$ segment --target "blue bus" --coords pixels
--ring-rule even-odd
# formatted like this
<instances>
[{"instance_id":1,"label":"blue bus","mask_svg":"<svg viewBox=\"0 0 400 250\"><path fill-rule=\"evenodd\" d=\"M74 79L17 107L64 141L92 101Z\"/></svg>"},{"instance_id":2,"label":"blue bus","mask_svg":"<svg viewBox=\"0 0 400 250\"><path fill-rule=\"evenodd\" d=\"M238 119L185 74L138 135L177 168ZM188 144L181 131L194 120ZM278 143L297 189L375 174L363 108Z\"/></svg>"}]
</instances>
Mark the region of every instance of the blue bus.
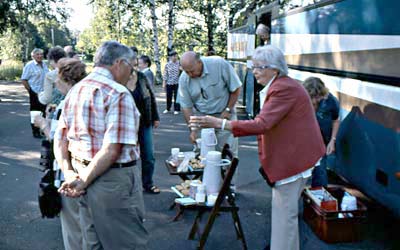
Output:
<instances>
[{"instance_id":1,"label":"blue bus","mask_svg":"<svg viewBox=\"0 0 400 250\"><path fill-rule=\"evenodd\" d=\"M284 53L290 69L288 75L301 81L312 75L321 78L329 89L340 101L341 109L340 116L341 124L337 138L335 162L329 167L364 193L390 209L400 218L400 28L397 11L400 7L400 1L396 0L286 0L273 2L256 10L254 14L231 28L228 37L228 58L237 70L244 84L241 101L249 117L254 117L258 111L258 92L261 87L256 84L252 72L248 69L251 63L250 59L255 47L262 44L255 35L257 24L262 23L270 27L270 43L280 48Z\"/></svg>"}]
</instances>

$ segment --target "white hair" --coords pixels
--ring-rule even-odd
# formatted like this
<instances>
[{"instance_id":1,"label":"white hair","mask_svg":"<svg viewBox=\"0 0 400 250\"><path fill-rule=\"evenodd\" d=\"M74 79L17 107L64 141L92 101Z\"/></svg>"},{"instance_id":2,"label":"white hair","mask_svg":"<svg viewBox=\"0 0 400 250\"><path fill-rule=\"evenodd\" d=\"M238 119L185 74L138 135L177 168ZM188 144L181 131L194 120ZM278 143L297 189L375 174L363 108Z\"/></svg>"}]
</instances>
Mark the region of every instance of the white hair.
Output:
<instances>
[{"instance_id":1,"label":"white hair","mask_svg":"<svg viewBox=\"0 0 400 250\"><path fill-rule=\"evenodd\" d=\"M270 31L270 28L267 26L261 23L261 24L258 25L256 29L256 35L269 35Z\"/></svg>"},{"instance_id":2,"label":"white hair","mask_svg":"<svg viewBox=\"0 0 400 250\"><path fill-rule=\"evenodd\" d=\"M105 42L97 49L94 60L95 66L110 66L114 64L117 59L125 59L129 61L131 60L135 60L136 58L136 53L135 53L128 47L116 41L108 41L106 42Z\"/></svg>"},{"instance_id":3,"label":"white hair","mask_svg":"<svg viewBox=\"0 0 400 250\"><path fill-rule=\"evenodd\" d=\"M39 48L34 48L31 53L31 56L35 56L34 55L39 53L43 54L43 50Z\"/></svg>"},{"instance_id":4,"label":"white hair","mask_svg":"<svg viewBox=\"0 0 400 250\"><path fill-rule=\"evenodd\" d=\"M263 45L265 46L261 46L257 47L252 57L253 60L262 61L266 63L270 67L279 71L279 76L286 76L288 73L288 67L283 54L281 50L278 48L272 45Z\"/></svg>"}]
</instances>

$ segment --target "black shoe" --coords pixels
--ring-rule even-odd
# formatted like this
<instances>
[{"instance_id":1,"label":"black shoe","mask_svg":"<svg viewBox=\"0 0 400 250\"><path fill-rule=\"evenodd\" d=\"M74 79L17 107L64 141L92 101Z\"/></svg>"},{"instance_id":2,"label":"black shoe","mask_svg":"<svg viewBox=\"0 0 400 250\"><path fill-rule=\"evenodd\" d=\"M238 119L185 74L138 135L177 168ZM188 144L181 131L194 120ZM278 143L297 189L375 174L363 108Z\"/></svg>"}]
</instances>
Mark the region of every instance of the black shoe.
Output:
<instances>
[{"instance_id":1,"label":"black shoe","mask_svg":"<svg viewBox=\"0 0 400 250\"><path fill-rule=\"evenodd\" d=\"M270 244L267 244L264 248L263 250L270 250Z\"/></svg>"},{"instance_id":2,"label":"black shoe","mask_svg":"<svg viewBox=\"0 0 400 250\"><path fill-rule=\"evenodd\" d=\"M152 186L148 188L144 188L143 190L147 193L154 194L159 194L160 192L160 190L157 186L153 185Z\"/></svg>"},{"instance_id":3,"label":"black shoe","mask_svg":"<svg viewBox=\"0 0 400 250\"><path fill-rule=\"evenodd\" d=\"M41 136L40 131L33 131L33 137L36 138L41 139L42 138L42 134Z\"/></svg>"}]
</instances>

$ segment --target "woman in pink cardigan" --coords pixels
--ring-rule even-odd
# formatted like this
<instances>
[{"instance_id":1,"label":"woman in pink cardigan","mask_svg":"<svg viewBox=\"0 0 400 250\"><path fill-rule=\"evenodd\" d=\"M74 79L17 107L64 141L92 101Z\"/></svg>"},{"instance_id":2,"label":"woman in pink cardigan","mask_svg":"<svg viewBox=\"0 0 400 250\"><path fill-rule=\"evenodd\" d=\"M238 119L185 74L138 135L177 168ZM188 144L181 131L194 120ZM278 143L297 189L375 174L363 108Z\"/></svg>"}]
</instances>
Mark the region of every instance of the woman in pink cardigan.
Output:
<instances>
[{"instance_id":1,"label":"woman in pink cardigan","mask_svg":"<svg viewBox=\"0 0 400 250\"><path fill-rule=\"evenodd\" d=\"M311 175L313 166L324 154L325 148L311 101L304 87L295 80L287 76L288 68L282 52L276 46L268 45L259 47L255 51L253 57L253 73L258 83L265 86L260 93L260 114L252 120L231 121L210 116L191 117L190 126L195 127L213 128L225 130L231 130L234 136L244 136L257 135L259 159L262 167L261 171L272 187L271 247L267 245L266 249L279 250L299 250L298 213L298 201L308 179Z\"/></svg>"}]
</instances>

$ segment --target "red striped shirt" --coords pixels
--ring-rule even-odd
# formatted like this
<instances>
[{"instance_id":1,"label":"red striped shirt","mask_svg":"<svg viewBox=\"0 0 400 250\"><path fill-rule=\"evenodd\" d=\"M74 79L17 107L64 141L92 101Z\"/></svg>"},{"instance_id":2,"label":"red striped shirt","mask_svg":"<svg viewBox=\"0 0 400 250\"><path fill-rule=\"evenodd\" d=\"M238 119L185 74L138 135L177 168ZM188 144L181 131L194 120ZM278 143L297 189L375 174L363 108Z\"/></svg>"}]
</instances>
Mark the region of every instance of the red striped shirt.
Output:
<instances>
[{"instance_id":1,"label":"red striped shirt","mask_svg":"<svg viewBox=\"0 0 400 250\"><path fill-rule=\"evenodd\" d=\"M87 77L73 87L65 98L65 105L55 135L60 140L68 140L69 144L69 151L74 155L82 159L88 160L92 160L104 143L114 143L123 144L120 158L116 161L121 163L139 159L139 149L137 143L138 138L137 135L140 115L136 107L133 99L126 87L114 81L110 72L104 68L97 67Z\"/></svg>"}]
</instances>

